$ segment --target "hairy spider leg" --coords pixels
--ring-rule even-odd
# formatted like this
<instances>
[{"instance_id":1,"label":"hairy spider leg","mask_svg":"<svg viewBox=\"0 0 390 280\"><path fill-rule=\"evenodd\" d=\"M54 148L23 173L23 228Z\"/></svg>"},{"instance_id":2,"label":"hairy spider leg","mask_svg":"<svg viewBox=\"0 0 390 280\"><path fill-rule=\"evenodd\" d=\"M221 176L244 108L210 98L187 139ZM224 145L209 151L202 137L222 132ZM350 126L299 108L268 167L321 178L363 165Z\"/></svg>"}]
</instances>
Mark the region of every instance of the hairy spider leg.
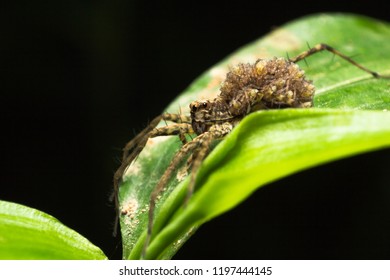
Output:
<instances>
[{"instance_id":1,"label":"hairy spider leg","mask_svg":"<svg viewBox=\"0 0 390 280\"><path fill-rule=\"evenodd\" d=\"M116 216L113 235L116 237L120 213L119 206L119 199L118 195L119 189L119 185L121 184L123 175L128 167L144 148L149 138L167 135L179 135L180 140L185 144L185 134L189 133L193 133L192 129L190 117L178 114L165 113L153 119L146 128L130 141L129 141L123 149L123 153L121 165L114 174L114 192L113 197L116 210ZM174 122L174 124L158 128L155 128L161 120Z\"/></svg>"},{"instance_id":2,"label":"hairy spider leg","mask_svg":"<svg viewBox=\"0 0 390 280\"><path fill-rule=\"evenodd\" d=\"M190 153L195 150L191 157L190 161L187 161L187 166L192 165L191 175L186 198L185 203L188 201L193 192L195 185L197 173L204 159L208 154L210 146L213 140L217 140L222 138L231 132L233 128L232 124L228 122L214 125L207 131L193 139L193 141L189 142L183 146L175 156L153 191L150 198L148 227L146 239L144 245L142 256L145 257L147 248L150 242L153 228L154 212L158 195L160 194L170 178L184 158Z\"/></svg>"},{"instance_id":3,"label":"hairy spider leg","mask_svg":"<svg viewBox=\"0 0 390 280\"><path fill-rule=\"evenodd\" d=\"M342 58L355 66L377 78L390 78L390 76L386 76L378 74L378 73L367 68L358 63L346 55L342 53L334 48L326 44L322 43L320 43L311 48L310 48L306 51L305 51L293 58L289 58L288 60L294 63L303 60L308 57L318 52L324 51L325 50L330 52Z\"/></svg>"},{"instance_id":4,"label":"hairy spider leg","mask_svg":"<svg viewBox=\"0 0 390 280\"><path fill-rule=\"evenodd\" d=\"M185 144L181 148L176 154L168 167L160 179L157 185L152 192L150 197L149 210L148 226L146 239L143 248L142 257L145 257L147 248L149 244L151 237L153 226L154 208L155 210L156 200L158 196L166 185L172 174L186 156L194 150L198 146L197 139L205 137L205 134L203 134L198 136L192 141Z\"/></svg>"},{"instance_id":5,"label":"hairy spider leg","mask_svg":"<svg viewBox=\"0 0 390 280\"><path fill-rule=\"evenodd\" d=\"M165 113L159 116L158 116L152 120L146 128L137 135L130 141L127 143L123 149L123 154L122 159L123 161L127 158L129 154L134 148L135 147L139 146L139 144L145 137L147 135L157 126L160 121L168 121L173 122L178 124L183 123L191 123L191 120L189 116L188 116L177 114L176 114Z\"/></svg>"},{"instance_id":6,"label":"hairy spider leg","mask_svg":"<svg viewBox=\"0 0 390 280\"><path fill-rule=\"evenodd\" d=\"M199 143L199 148L195 154L193 160L192 164L191 177L189 184L186 198L185 202L186 204L191 197L195 187L196 179L198 171L203 161L208 154L209 153L209 149L212 143L212 141L222 139L232 131L233 127L232 123L226 122L227 123L217 124L212 126L209 131L205 133L205 137Z\"/></svg>"}]
</instances>

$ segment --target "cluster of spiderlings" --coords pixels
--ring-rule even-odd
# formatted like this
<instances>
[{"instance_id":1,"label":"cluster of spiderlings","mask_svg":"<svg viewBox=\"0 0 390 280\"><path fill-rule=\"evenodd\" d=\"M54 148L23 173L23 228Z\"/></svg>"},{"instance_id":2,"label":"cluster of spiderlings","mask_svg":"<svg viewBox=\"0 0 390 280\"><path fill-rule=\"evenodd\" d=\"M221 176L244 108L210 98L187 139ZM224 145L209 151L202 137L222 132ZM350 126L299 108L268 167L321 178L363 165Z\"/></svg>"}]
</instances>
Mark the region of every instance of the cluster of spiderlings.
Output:
<instances>
[{"instance_id":1,"label":"cluster of spiderlings","mask_svg":"<svg viewBox=\"0 0 390 280\"><path fill-rule=\"evenodd\" d=\"M231 69L221 87L221 92L220 97L230 102L230 113L233 115L245 115L251 112L262 109L271 109L291 107L301 108L304 107L311 107L314 94L315 88L311 82L305 79L304 71L300 69L298 65L290 61L283 58L275 58L271 59L260 59L253 64L247 63L242 63L237 65Z\"/></svg>"}]
</instances>

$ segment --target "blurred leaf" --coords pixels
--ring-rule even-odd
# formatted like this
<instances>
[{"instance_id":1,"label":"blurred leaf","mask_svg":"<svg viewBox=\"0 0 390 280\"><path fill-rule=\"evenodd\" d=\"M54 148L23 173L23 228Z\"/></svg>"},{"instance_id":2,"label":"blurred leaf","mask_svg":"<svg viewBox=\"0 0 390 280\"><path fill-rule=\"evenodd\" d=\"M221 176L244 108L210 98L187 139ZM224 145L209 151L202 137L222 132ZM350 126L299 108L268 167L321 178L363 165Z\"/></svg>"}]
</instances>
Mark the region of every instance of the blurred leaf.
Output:
<instances>
[{"instance_id":1,"label":"blurred leaf","mask_svg":"<svg viewBox=\"0 0 390 280\"><path fill-rule=\"evenodd\" d=\"M204 162L197 178L197 189L185 210L181 207L186 189L187 180L182 181L180 177L171 180L158 202L152 240L147 254L148 258L171 258L180 247L201 224L230 209L242 201L254 191L265 184L301 170L351 155L390 146L390 118L389 114L390 104L389 80L376 79L345 61L325 51L307 58L308 66L300 63L309 78L313 80L317 90L313 109L298 110L294 109L257 112L245 118L224 141L220 143ZM218 94L218 89L228 70L228 66L241 62L253 62L260 57L286 56L286 51L291 57L307 49L307 44L326 43L349 55L368 68L383 74L390 74L390 25L362 16L342 14L324 14L310 16L288 23L262 38L242 48L202 75L167 108L167 112L178 112L179 104L181 112L188 112L188 105L191 101L206 98L212 98ZM150 141L136 161L129 167L120 190L121 209L128 213L120 218L124 249L124 258L140 259L147 223L147 213L150 194L180 145L178 137L158 137ZM358 109L373 110L379 111L359 111Z\"/></svg>"},{"instance_id":2,"label":"blurred leaf","mask_svg":"<svg viewBox=\"0 0 390 280\"><path fill-rule=\"evenodd\" d=\"M83 259L107 259L103 252L85 238L74 231L65 226L56 219L49 215L37 210L18 204L4 201L0 201L0 259L6 259L10 260L21 259L47 259L74 259L78 260Z\"/></svg>"}]
</instances>

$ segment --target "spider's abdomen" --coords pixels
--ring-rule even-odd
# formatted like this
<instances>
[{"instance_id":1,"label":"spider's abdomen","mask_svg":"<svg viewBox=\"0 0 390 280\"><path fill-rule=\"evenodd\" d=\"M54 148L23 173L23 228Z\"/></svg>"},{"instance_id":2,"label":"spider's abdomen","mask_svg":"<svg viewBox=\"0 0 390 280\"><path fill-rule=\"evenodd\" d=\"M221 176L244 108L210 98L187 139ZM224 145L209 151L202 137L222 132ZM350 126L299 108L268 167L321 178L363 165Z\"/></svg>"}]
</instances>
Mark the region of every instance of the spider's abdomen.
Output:
<instances>
[{"instance_id":1,"label":"spider's abdomen","mask_svg":"<svg viewBox=\"0 0 390 280\"><path fill-rule=\"evenodd\" d=\"M274 58L272 59L260 59L253 64L247 63L241 63L232 68L221 87L221 92L220 97L229 102L230 114L238 116L242 116L254 111L261 109L271 109L291 107L311 107L315 89L311 81L306 80L304 71L300 69L298 65L284 58Z\"/></svg>"}]
</instances>

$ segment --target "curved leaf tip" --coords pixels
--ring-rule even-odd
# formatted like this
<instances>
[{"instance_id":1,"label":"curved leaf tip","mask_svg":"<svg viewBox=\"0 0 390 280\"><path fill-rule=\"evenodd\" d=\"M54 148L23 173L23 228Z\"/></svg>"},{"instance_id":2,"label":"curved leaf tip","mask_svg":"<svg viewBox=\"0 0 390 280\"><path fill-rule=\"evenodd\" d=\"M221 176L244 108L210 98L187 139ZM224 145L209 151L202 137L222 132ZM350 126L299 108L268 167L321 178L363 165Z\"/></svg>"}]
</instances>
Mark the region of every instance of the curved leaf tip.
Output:
<instances>
[{"instance_id":1,"label":"curved leaf tip","mask_svg":"<svg viewBox=\"0 0 390 280\"><path fill-rule=\"evenodd\" d=\"M102 251L85 238L63 224L53 217L38 210L14 203L4 201L0 201L0 259L108 259Z\"/></svg>"}]
</instances>

